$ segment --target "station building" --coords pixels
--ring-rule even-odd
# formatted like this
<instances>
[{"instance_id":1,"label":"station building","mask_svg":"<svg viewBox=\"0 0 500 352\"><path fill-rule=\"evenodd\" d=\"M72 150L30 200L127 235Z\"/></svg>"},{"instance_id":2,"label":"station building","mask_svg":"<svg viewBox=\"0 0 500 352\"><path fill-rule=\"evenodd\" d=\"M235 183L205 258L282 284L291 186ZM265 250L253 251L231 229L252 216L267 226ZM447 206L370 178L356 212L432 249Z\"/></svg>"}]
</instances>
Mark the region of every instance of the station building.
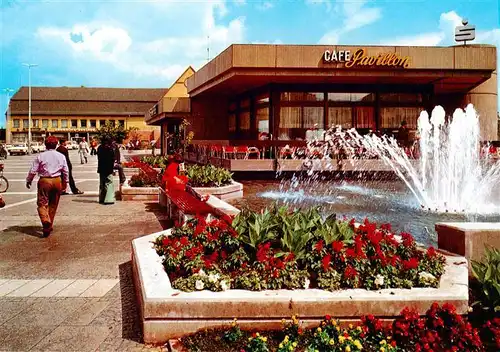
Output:
<instances>
[{"instance_id":1,"label":"station building","mask_svg":"<svg viewBox=\"0 0 500 352\"><path fill-rule=\"evenodd\" d=\"M109 88L70 87L32 87L32 141L41 141L48 135L67 138L69 140L84 137L88 139L95 135L97 128L109 122L125 126L125 128L136 127L139 138L149 140L159 138L159 127L149 126L144 122L144 114L167 92L167 88L153 89ZM29 96L28 87L21 87L13 96L9 104L9 108L6 114L6 143L27 142L29 121L28 114L29 106Z\"/></svg>"},{"instance_id":2,"label":"station building","mask_svg":"<svg viewBox=\"0 0 500 352\"><path fill-rule=\"evenodd\" d=\"M363 133L371 130L385 132L397 130L403 120L415 132L418 115L423 109L431 113L435 105L442 105L450 117L456 108L472 103L478 111L482 140L498 140L497 97L497 66L496 47L488 45L474 45L443 47L282 45L251 45L232 45L196 72L189 67L174 84L166 95L146 113L146 123L162 127L162 145L166 148L168 138L178 129L183 119L189 122L188 129L194 133L194 144L250 145L257 146L303 145L308 130L325 130L334 125L341 125L345 128L355 127Z\"/></svg>"}]
</instances>

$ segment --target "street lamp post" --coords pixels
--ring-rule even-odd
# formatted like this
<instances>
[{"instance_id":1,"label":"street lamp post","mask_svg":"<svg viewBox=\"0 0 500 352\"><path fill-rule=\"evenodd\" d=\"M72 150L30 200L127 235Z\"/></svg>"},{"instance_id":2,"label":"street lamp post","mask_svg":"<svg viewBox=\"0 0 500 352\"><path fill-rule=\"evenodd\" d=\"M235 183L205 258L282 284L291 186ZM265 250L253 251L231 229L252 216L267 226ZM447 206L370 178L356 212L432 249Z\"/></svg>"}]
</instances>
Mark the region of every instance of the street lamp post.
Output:
<instances>
[{"instance_id":1,"label":"street lamp post","mask_svg":"<svg viewBox=\"0 0 500 352\"><path fill-rule=\"evenodd\" d=\"M8 88L4 88L3 91L6 92L7 96L7 105L6 120L7 124L10 120L11 115L10 112L10 95L13 91L14 93L14 89ZM9 137L8 139L6 135L6 141L9 143L10 143L10 139Z\"/></svg>"},{"instance_id":2,"label":"street lamp post","mask_svg":"<svg viewBox=\"0 0 500 352\"><path fill-rule=\"evenodd\" d=\"M38 66L38 64L23 63L23 67L24 66L28 67L29 75L29 96L28 117L28 145L27 143L28 150L28 154L31 154L31 138L32 140L31 133L31 123L32 125L31 116L31 68L34 67Z\"/></svg>"}]
</instances>

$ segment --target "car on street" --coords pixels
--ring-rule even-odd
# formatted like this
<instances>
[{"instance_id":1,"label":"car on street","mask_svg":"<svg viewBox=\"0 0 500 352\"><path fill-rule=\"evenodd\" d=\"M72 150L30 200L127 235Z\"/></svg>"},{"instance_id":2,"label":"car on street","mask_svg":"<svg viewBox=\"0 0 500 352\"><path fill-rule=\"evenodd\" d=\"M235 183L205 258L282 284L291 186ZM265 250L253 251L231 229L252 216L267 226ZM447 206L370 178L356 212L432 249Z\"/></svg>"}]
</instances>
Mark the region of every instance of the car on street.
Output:
<instances>
[{"instance_id":1,"label":"car on street","mask_svg":"<svg viewBox=\"0 0 500 352\"><path fill-rule=\"evenodd\" d=\"M9 154L11 155L18 154L27 155L28 153L28 147L26 143L14 143L16 144L12 144L8 150Z\"/></svg>"},{"instance_id":2,"label":"car on street","mask_svg":"<svg viewBox=\"0 0 500 352\"><path fill-rule=\"evenodd\" d=\"M32 142L31 147L33 153L38 153L42 152L46 150L46 148L44 144L39 142Z\"/></svg>"}]
</instances>

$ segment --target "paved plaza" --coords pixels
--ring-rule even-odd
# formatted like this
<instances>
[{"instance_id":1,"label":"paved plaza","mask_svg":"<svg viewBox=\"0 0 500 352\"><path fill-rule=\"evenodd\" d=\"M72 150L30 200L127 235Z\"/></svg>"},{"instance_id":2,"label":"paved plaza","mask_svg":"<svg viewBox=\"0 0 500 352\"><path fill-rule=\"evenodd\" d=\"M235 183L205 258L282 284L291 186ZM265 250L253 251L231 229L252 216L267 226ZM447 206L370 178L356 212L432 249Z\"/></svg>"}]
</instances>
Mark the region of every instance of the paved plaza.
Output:
<instances>
[{"instance_id":1,"label":"paved plaza","mask_svg":"<svg viewBox=\"0 0 500 352\"><path fill-rule=\"evenodd\" d=\"M54 226L54 232L47 238L41 238L41 228L36 209L36 178L31 190L25 189L25 179L34 156L10 156L5 162L5 175L11 184L8 192L2 195L7 203L6 207L0 210L0 351L123 351L160 350L142 344L130 262L130 243L133 238L159 231L169 225L158 205L139 202L118 202L113 205L99 205L97 201L98 180L96 157L90 157L88 164L81 165L76 151L71 151L70 156L74 167L73 173L77 186L86 194L62 196ZM114 185L118 190L118 176Z\"/></svg>"}]
</instances>

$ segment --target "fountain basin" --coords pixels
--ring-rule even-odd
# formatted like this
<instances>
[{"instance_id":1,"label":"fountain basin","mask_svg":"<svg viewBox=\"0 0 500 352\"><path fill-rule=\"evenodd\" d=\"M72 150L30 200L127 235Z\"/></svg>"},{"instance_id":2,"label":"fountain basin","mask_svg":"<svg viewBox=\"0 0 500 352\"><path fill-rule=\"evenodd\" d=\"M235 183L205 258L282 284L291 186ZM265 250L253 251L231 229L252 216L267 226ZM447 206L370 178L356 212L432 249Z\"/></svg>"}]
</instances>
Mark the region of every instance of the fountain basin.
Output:
<instances>
[{"instance_id":1,"label":"fountain basin","mask_svg":"<svg viewBox=\"0 0 500 352\"><path fill-rule=\"evenodd\" d=\"M500 222L463 222L448 222L444 223L437 223L435 227L438 237L438 248L464 256L469 261L469 267L472 260L481 261L487 246L495 248L500 248Z\"/></svg>"},{"instance_id":2,"label":"fountain basin","mask_svg":"<svg viewBox=\"0 0 500 352\"><path fill-rule=\"evenodd\" d=\"M242 325L258 322L261 329L277 327L283 319L297 313L302 321L319 322L329 313L346 321L358 320L360 316L370 314L380 317L389 318L397 316L404 307L412 307L423 315L434 301L440 304L449 303L455 305L459 314L466 314L468 307L468 283L467 260L463 257L445 253L446 259L446 269L441 279L439 288L387 289L376 291L353 289L330 292L317 289L262 291L230 290L223 292L202 291L187 293L172 288L168 277L151 243L155 238L163 234L169 235L170 229L139 238L132 241L133 276L141 319L145 343L164 343L170 339L177 338L204 328L213 328L226 325L236 317Z\"/></svg>"}]
</instances>

